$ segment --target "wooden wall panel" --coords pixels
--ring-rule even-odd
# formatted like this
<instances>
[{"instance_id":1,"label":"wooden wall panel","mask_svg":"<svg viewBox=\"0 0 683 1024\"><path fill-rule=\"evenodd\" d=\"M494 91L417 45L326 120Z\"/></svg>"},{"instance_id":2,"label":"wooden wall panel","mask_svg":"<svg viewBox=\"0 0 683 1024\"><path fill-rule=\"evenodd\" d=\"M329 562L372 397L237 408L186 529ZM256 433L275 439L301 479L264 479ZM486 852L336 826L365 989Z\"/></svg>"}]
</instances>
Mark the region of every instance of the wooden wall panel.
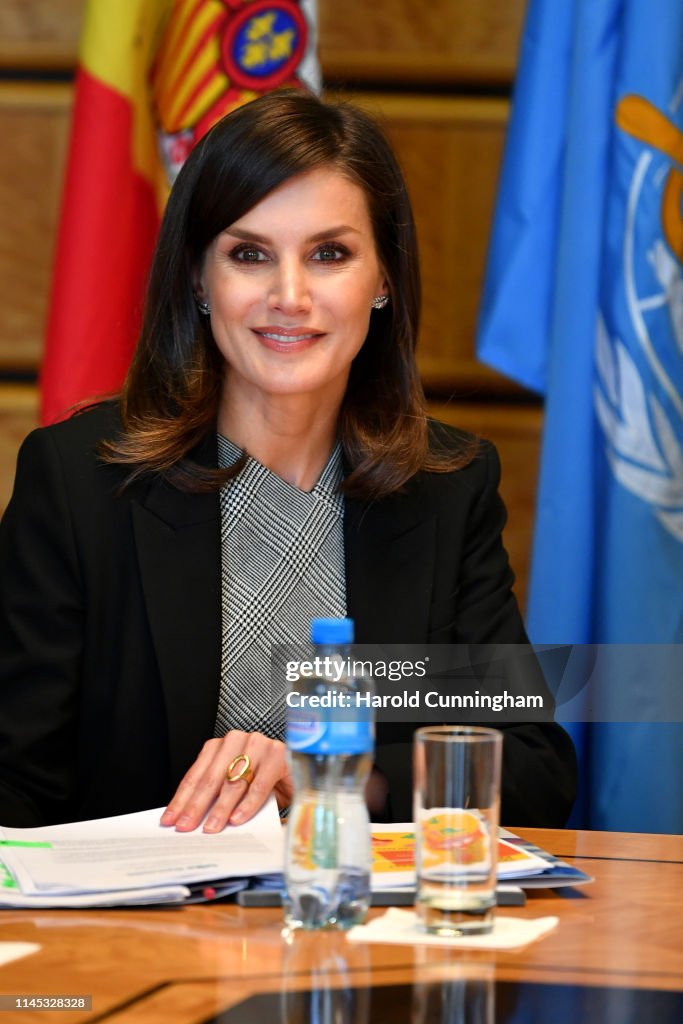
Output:
<instances>
[{"instance_id":1,"label":"wooden wall panel","mask_svg":"<svg viewBox=\"0 0 683 1024\"><path fill-rule=\"evenodd\" d=\"M0 84L0 138L4 140L0 152L0 369L30 370L36 368L41 356L47 300L65 157L72 90L68 85L8 84Z\"/></svg>"},{"instance_id":2,"label":"wooden wall panel","mask_svg":"<svg viewBox=\"0 0 683 1024\"><path fill-rule=\"evenodd\" d=\"M433 417L490 440L497 446L501 462L501 494L508 510L508 521L504 534L504 539L516 577L515 591L521 608L526 608L529 567L535 511L535 499L540 450L543 412L540 406L528 407L495 403L491 404L455 403L430 403L429 412Z\"/></svg>"},{"instance_id":3,"label":"wooden wall panel","mask_svg":"<svg viewBox=\"0 0 683 1024\"><path fill-rule=\"evenodd\" d=\"M513 79L526 0L319 0L321 62L326 77L344 80L446 83L469 81L484 81L492 83L508 83Z\"/></svg>"},{"instance_id":4,"label":"wooden wall panel","mask_svg":"<svg viewBox=\"0 0 683 1024\"><path fill-rule=\"evenodd\" d=\"M50 68L58 67L69 68L75 65L85 0L0 0L0 66Z\"/></svg>"},{"instance_id":5,"label":"wooden wall panel","mask_svg":"<svg viewBox=\"0 0 683 1024\"><path fill-rule=\"evenodd\" d=\"M350 99L381 117L402 163L413 201L421 253L423 288L423 320L418 352L420 368L426 388L472 395L483 391L511 392L516 390L511 382L476 362L474 351L477 314L509 105L505 100L468 99L378 94L353 94Z\"/></svg>"},{"instance_id":6,"label":"wooden wall panel","mask_svg":"<svg viewBox=\"0 0 683 1024\"><path fill-rule=\"evenodd\" d=\"M36 388L26 385L0 384L0 517L2 516L11 495L14 478L17 452L23 439L37 424L38 401Z\"/></svg>"},{"instance_id":7,"label":"wooden wall panel","mask_svg":"<svg viewBox=\"0 0 683 1024\"><path fill-rule=\"evenodd\" d=\"M466 81L509 83L514 74L517 46L526 0L338 0L318 0L321 63L327 79L415 83L455 83ZM85 0L0 0L0 65L19 67L72 67L75 63Z\"/></svg>"}]
</instances>

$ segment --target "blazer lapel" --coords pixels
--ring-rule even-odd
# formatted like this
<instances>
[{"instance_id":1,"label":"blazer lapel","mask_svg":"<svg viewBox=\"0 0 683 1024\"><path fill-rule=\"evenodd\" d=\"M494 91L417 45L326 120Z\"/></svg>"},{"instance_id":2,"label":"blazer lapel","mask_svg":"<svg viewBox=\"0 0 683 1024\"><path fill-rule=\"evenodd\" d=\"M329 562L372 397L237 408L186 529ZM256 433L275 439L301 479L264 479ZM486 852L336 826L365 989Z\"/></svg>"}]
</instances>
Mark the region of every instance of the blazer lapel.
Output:
<instances>
[{"instance_id":1,"label":"blazer lapel","mask_svg":"<svg viewBox=\"0 0 683 1024\"><path fill-rule=\"evenodd\" d=\"M204 741L213 735L220 682L220 634L221 592L220 519L218 494L187 494L157 479L151 485L145 500L133 503L133 521L138 557L151 631L165 695L171 766L174 779L183 774L195 759Z\"/></svg>"},{"instance_id":2,"label":"blazer lapel","mask_svg":"<svg viewBox=\"0 0 683 1024\"><path fill-rule=\"evenodd\" d=\"M356 625L356 643L406 643L423 642L427 636L434 570L436 519L432 515L426 518L417 487L413 484L408 491L367 505L348 499L345 504L344 523L346 566L347 608Z\"/></svg>"}]
</instances>

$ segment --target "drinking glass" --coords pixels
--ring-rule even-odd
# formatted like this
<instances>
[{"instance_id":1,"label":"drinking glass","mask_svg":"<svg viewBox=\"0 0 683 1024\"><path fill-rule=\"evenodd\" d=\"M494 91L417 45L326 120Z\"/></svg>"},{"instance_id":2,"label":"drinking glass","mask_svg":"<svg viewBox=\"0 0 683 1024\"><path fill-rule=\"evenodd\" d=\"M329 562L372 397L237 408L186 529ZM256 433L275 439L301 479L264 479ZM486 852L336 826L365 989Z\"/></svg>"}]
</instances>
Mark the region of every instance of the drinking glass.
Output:
<instances>
[{"instance_id":1,"label":"drinking glass","mask_svg":"<svg viewBox=\"0 0 683 1024\"><path fill-rule=\"evenodd\" d=\"M502 744L502 734L494 729L451 725L425 727L416 731L414 745L414 813L416 836L417 906L420 920L427 932L448 935L489 933L494 925Z\"/></svg>"}]
</instances>

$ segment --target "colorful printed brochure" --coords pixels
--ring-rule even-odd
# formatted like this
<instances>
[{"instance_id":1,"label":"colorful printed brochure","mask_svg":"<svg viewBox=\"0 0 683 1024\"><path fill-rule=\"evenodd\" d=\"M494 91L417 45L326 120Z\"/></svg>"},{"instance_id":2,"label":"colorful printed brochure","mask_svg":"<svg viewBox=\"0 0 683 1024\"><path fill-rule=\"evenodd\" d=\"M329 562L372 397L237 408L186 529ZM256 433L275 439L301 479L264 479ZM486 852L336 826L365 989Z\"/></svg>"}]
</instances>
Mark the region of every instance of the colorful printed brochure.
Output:
<instances>
[{"instance_id":1,"label":"colorful printed brochure","mask_svg":"<svg viewBox=\"0 0 683 1024\"><path fill-rule=\"evenodd\" d=\"M522 844L519 838L508 833L512 841L498 837L498 882L511 880L523 887L580 884L593 879L535 847L529 848L530 844ZM413 887L415 883L415 828L413 823L373 825L372 835L373 851L373 890ZM434 821L430 826L434 834L432 844L436 850L440 844L457 843L461 847L464 864L468 858L476 859L477 847L482 841L479 831L473 827L468 829L466 820L455 823L444 816L442 821Z\"/></svg>"}]
</instances>

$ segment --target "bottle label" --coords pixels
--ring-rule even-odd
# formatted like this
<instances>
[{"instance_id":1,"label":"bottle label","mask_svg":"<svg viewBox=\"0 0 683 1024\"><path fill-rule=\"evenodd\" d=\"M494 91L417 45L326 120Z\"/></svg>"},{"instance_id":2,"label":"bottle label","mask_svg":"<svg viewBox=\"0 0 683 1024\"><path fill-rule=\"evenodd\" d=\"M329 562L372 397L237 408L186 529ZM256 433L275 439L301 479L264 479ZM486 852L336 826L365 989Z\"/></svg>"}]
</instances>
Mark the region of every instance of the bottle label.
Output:
<instances>
[{"instance_id":1,"label":"bottle label","mask_svg":"<svg viewBox=\"0 0 683 1024\"><path fill-rule=\"evenodd\" d=\"M351 755L372 752L374 745L374 728L371 714L353 719L336 717L328 710L315 711L307 708L305 712L299 709L290 712L287 724L287 745L291 751L315 754L332 754Z\"/></svg>"}]
</instances>

